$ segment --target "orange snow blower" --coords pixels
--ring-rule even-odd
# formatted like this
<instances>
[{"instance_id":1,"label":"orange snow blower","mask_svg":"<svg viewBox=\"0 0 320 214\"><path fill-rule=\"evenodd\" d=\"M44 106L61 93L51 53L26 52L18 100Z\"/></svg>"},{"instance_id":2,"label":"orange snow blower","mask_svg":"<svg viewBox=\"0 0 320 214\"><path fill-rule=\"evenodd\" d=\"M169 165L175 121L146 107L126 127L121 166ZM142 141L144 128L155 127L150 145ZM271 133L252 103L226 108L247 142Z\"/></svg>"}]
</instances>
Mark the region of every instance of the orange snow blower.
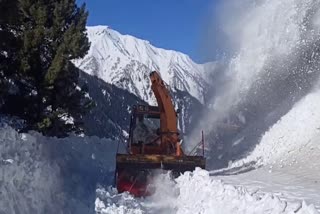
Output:
<instances>
[{"instance_id":1,"label":"orange snow blower","mask_svg":"<svg viewBox=\"0 0 320 214\"><path fill-rule=\"evenodd\" d=\"M133 107L132 111L127 149L128 154L117 154L116 159L116 185L119 193L127 191L137 197L150 195L153 191L148 188L148 184L152 181L154 174L157 169L168 170L172 171L174 176L187 171L193 171L196 167L205 168L205 158L202 156L189 156L183 153L180 143L179 132L177 126L177 113L174 108L170 94L159 74L153 71L150 75L152 90L157 100L158 106L139 105Z\"/></svg>"}]
</instances>

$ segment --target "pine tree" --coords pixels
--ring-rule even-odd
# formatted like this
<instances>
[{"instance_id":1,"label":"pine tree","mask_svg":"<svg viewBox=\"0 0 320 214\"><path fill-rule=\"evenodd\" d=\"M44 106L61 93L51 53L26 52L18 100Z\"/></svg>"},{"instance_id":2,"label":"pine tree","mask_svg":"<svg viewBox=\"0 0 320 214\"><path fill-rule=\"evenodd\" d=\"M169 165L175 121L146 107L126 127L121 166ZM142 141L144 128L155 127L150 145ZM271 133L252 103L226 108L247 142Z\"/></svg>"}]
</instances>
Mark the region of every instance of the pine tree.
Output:
<instances>
[{"instance_id":1,"label":"pine tree","mask_svg":"<svg viewBox=\"0 0 320 214\"><path fill-rule=\"evenodd\" d=\"M18 0L17 9L19 13L19 19L14 26L18 29L15 35L19 49L16 53L18 57L18 62L17 75L14 79L14 84L18 89L18 93L9 96L12 99L7 99L3 109L26 120L28 124L28 129L35 129L47 135L53 135L64 136L71 131L81 131L81 120L84 114L92 102L85 95L85 93L78 83L79 70L72 64L72 60L83 57L89 48L89 43L86 34L86 22L88 14L84 5L79 8L74 0ZM18 105L18 109L13 108Z\"/></svg>"},{"instance_id":2,"label":"pine tree","mask_svg":"<svg viewBox=\"0 0 320 214\"><path fill-rule=\"evenodd\" d=\"M18 44L14 34L16 31L15 27L17 22L17 0L0 0L0 108L3 104L5 99L5 92L10 90L10 81L16 73L17 57Z\"/></svg>"}]
</instances>

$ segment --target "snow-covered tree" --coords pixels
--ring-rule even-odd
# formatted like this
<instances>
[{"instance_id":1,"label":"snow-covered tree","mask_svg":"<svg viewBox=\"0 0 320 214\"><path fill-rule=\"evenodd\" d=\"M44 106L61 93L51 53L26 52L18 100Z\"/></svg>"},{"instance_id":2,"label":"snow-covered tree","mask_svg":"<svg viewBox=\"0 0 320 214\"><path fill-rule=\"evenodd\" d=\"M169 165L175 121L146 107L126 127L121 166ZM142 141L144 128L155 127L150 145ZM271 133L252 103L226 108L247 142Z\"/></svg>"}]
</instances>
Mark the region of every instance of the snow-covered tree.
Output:
<instances>
[{"instance_id":1,"label":"snow-covered tree","mask_svg":"<svg viewBox=\"0 0 320 214\"><path fill-rule=\"evenodd\" d=\"M15 66L0 67L1 74L8 79L5 85L1 83L2 91L3 103L1 107L2 112L18 116L26 120L28 125L26 129L35 129L47 135L55 135L62 136L71 131L81 131L81 120L83 115L90 105L92 101L85 97L85 91L79 86L78 82L79 70L71 62L71 60L83 57L89 48L89 43L86 33L86 22L88 14L84 5L78 7L75 0L1 0L1 4L5 3L11 6L1 8L1 10L8 10L7 13L16 12L13 15L14 19L1 18L0 28L1 34L12 34L8 37L14 38L13 44L8 44L6 40L0 41L8 47L16 47L9 56L7 51L3 50L0 52L2 57L6 57ZM1 12L0 16L4 16Z\"/></svg>"}]
</instances>

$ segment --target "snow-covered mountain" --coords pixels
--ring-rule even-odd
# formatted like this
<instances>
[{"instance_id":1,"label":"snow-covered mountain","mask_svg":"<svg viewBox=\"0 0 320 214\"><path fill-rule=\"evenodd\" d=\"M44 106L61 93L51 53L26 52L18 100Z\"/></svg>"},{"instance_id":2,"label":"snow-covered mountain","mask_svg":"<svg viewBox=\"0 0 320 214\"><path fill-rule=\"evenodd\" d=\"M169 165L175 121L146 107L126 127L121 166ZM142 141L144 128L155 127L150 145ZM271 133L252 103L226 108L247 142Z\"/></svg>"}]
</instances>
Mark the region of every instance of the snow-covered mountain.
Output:
<instances>
[{"instance_id":1,"label":"snow-covered mountain","mask_svg":"<svg viewBox=\"0 0 320 214\"><path fill-rule=\"evenodd\" d=\"M139 39L129 35L123 35L107 26L95 26L87 28L88 36L91 43L90 49L87 55L82 59L74 62L78 67L90 75L94 75L108 83L113 84L132 93L151 104L155 104L155 99L152 94L150 86L149 73L154 70L159 71L163 79L170 87L172 91L178 90L187 92L201 102L203 102L206 83L203 77L204 73L204 66L193 62L187 55L175 51L156 48L147 41Z\"/></svg>"},{"instance_id":2,"label":"snow-covered mountain","mask_svg":"<svg viewBox=\"0 0 320 214\"><path fill-rule=\"evenodd\" d=\"M200 113L205 106L200 103L204 103L207 89L209 88L205 78L208 65L195 64L187 55L175 51L158 48L153 46L147 41L139 39L129 35L123 35L107 26L95 26L87 28L88 37L91 43L90 49L84 58L74 61L75 65L83 71L80 76L81 82L87 84L89 89L89 93L97 105L86 118L85 122L86 130L86 134L117 139L125 137L129 127L130 109L132 105L146 102L152 105L156 105L156 101L152 91L149 75L151 71L158 71L171 90L175 108L180 109L179 122L179 128L182 134L188 133L197 122ZM113 111L115 106L117 106L117 112Z\"/></svg>"}]
</instances>

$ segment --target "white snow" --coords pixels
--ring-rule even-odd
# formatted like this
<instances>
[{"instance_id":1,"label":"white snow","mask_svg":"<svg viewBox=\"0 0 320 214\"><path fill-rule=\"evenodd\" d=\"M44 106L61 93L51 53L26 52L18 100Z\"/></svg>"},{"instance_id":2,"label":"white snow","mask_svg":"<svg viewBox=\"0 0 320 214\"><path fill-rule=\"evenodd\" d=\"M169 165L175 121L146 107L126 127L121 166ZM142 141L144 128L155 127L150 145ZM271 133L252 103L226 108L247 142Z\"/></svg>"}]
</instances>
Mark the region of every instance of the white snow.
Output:
<instances>
[{"instance_id":1,"label":"white snow","mask_svg":"<svg viewBox=\"0 0 320 214\"><path fill-rule=\"evenodd\" d=\"M235 213L262 214L281 213L316 214L320 208L320 164L319 160L320 148L320 90L316 89L298 102L262 136L261 141L247 157L230 164L228 168L213 172L197 169L193 172L187 172L172 181L167 174L158 176L154 184L156 191L155 195L145 198L135 198L127 193L118 194L114 188L98 188L96 192L95 211L100 214L127 213L172 213L181 214L196 213L203 214L212 213L231 214ZM303 45L318 38L320 20L319 9L313 7L316 2L311 0L256 1L255 7L234 23L225 26L226 34L236 39L239 46L235 54L230 60L225 75L228 82L223 88L222 93L215 97L212 105L214 116L206 115L208 130L210 125L222 118L250 92L253 84L260 83L262 76L270 72L276 77L289 70L284 62L283 70L267 70L274 59L282 59L286 62L294 61ZM148 75L151 70L158 70L170 87L186 91L201 101L205 83L202 72L215 64L198 65L187 56L177 52L154 47L149 42L126 35L122 35L106 26L88 27L89 38L92 44L88 54L84 59L75 61L76 65L88 73L127 90L152 104L153 102ZM24 197L33 191L32 203L41 208L37 199L46 199L52 189L61 188L57 166L53 170L45 163L40 162L36 171L35 178L21 176L29 173L29 167L34 165L24 163L14 150L27 147L27 143L50 142L60 142L54 138L45 138L37 134L20 134L5 126L0 131L0 153L3 166L0 164L1 175L6 186L5 193L11 197L0 200L0 210L7 204L14 208L14 200L18 199L22 211L27 206ZM72 137L64 141L78 141L86 143L100 141L105 143L110 141L91 137L78 138ZM314 9L310 29L305 29L306 14L310 9ZM99 154L89 152L83 156L98 163ZM17 192L15 182L22 183L28 191ZM53 171L49 181L39 174ZM239 138L232 146L237 146L244 142L246 138ZM243 125L248 122L240 112L238 116ZM116 145L109 150L107 155L111 156L115 153ZM114 164L111 159L108 163L110 171L114 170ZM248 173L235 174L244 169L254 169ZM235 173L229 176L222 176L224 172ZM22 154L30 159L30 151ZM306 72L311 74L317 71L311 69ZM212 176L218 172L221 176Z\"/></svg>"},{"instance_id":2,"label":"white snow","mask_svg":"<svg viewBox=\"0 0 320 214\"><path fill-rule=\"evenodd\" d=\"M91 43L90 49L87 55L83 59L74 61L77 66L89 74L97 76L106 82L114 84L119 87L125 89L153 105L155 101L151 92L150 86L149 73L155 70L159 72L166 83L168 83L172 90L177 89L188 92L200 101L203 102L203 91L205 86L204 73L204 66L193 62L187 55L171 50L167 50L155 47L147 41L139 39L129 35L123 35L107 26L95 26L93 27L87 27L88 36Z\"/></svg>"},{"instance_id":3,"label":"white snow","mask_svg":"<svg viewBox=\"0 0 320 214\"><path fill-rule=\"evenodd\" d=\"M76 137L74 136L62 139L45 137L40 134L35 132L25 133L19 133L5 123L2 128L0 125L0 213L54 213L50 211L58 210L62 214L64 208L69 205L78 203L79 207L84 206L77 198L67 199L70 194L65 192L64 182L76 182L80 179L73 180L72 176L65 178L65 167L69 167L67 161L74 161L76 165L82 166L84 170L91 171L90 166L96 167L101 170L106 174L114 171L115 161L115 155L117 148L117 144L108 139L102 139L95 137ZM85 187L80 186L76 188L82 192ZM0 117L0 121L4 122L3 118ZM59 163L63 162L63 168ZM11 124L17 121L11 121ZM94 159L91 158L94 153ZM8 117L5 121L9 121ZM94 196L94 188L92 194Z\"/></svg>"},{"instance_id":4,"label":"white snow","mask_svg":"<svg viewBox=\"0 0 320 214\"><path fill-rule=\"evenodd\" d=\"M306 154L302 154L303 149L307 148L320 149L318 141L320 138L320 113L319 109L320 103L320 91L319 89L309 94L301 100L285 115L264 134L260 142L249 156L232 164L230 167L238 167L251 162L256 162L259 167L259 165L276 164L284 166L297 161L297 155L308 155Z\"/></svg>"},{"instance_id":5,"label":"white snow","mask_svg":"<svg viewBox=\"0 0 320 214\"><path fill-rule=\"evenodd\" d=\"M179 197L177 199L178 213L201 213L206 214L213 213L226 213L224 214L241 213L247 214L264 213L318 213L313 206L308 206L304 203L300 210L293 204L288 203L271 194L267 194L259 195L249 191L242 187L237 187L230 185L226 185L223 181L217 180L213 177L210 177L208 171L196 169L194 173L186 173L177 179L177 185L180 191Z\"/></svg>"},{"instance_id":6,"label":"white snow","mask_svg":"<svg viewBox=\"0 0 320 214\"><path fill-rule=\"evenodd\" d=\"M65 120L65 124L74 124L74 118L66 114L62 114L58 116L60 117L64 122Z\"/></svg>"},{"instance_id":7,"label":"white snow","mask_svg":"<svg viewBox=\"0 0 320 214\"><path fill-rule=\"evenodd\" d=\"M320 101L320 90L316 89L301 100L285 115L264 134L260 142L252 152L245 158L230 164L228 168L211 172L214 174L225 174L226 172L234 175L218 177L230 184L244 186L250 189L259 189L260 192L267 192L275 194L282 198L291 201L304 200L315 205L318 210L320 210L320 187L319 183L320 173L320 164L319 160L320 148L320 113L319 109ZM240 174L236 173L250 168L257 168L254 170Z\"/></svg>"},{"instance_id":8,"label":"white snow","mask_svg":"<svg viewBox=\"0 0 320 214\"><path fill-rule=\"evenodd\" d=\"M308 48L308 44L316 43L319 37L318 25L313 25L306 20L312 19L316 22L319 17L318 13L312 13L319 11L317 1L309 0L272 0L250 1L251 0L240 3L244 5L249 5L242 11L221 11L222 15L222 19L221 28L230 43L235 44L234 51L229 60L227 67L224 71L222 76L214 87L220 93L214 92L214 96L211 101L213 110L210 116L206 114L202 120L203 125L199 129L203 129L208 132L221 121L228 116L235 106L247 99L254 94L254 87L260 86L265 81L269 81L269 76L280 79L292 72L294 62L298 61L298 57ZM223 1L228 2L232 5L240 4L238 0ZM304 68L300 70L295 71L303 73ZM313 63L311 59L309 67ZM263 87L269 87L265 83Z\"/></svg>"},{"instance_id":9,"label":"white snow","mask_svg":"<svg viewBox=\"0 0 320 214\"><path fill-rule=\"evenodd\" d=\"M12 159L4 159L3 162L9 164L11 164L15 161Z\"/></svg>"},{"instance_id":10,"label":"white snow","mask_svg":"<svg viewBox=\"0 0 320 214\"><path fill-rule=\"evenodd\" d=\"M105 189L98 189L97 192L102 198L106 199L106 202L104 202L98 197L96 198L95 203L95 210L97 214L140 214L145 213L141 208L141 207L137 199L136 199L132 196L126 193L121 194L117 194L116 189L110 188L109 188L107 192Z\"/></svg>"},{"instance_id":11,"label":"white snow","mask_svg":"<svg viewBox=\"0 0 320 214\"><path fill-rule=\"evenodd\" d=\"M187 172L180 176L175 181L169 180L167 175L161 175L156 183L157 191L154 196L140 199L134 198L126 193L117 194L115 189L109 188L108 190L102 189L98 190L98 197L96 201L96 210L98 214L129 213L127 214L136 213L191 214L197 213L202 214L209 214L213 213L222 214L235 214L233 213L254 214L258 213L260 214L287 213L314 214L318 213L313 205L307 205L304 201L288 202L272 194L267 194L249 190L243 187L238 187L228 184L209 175L209 172L198 168L193 172Z\"/></svg>"}]
</instances>

